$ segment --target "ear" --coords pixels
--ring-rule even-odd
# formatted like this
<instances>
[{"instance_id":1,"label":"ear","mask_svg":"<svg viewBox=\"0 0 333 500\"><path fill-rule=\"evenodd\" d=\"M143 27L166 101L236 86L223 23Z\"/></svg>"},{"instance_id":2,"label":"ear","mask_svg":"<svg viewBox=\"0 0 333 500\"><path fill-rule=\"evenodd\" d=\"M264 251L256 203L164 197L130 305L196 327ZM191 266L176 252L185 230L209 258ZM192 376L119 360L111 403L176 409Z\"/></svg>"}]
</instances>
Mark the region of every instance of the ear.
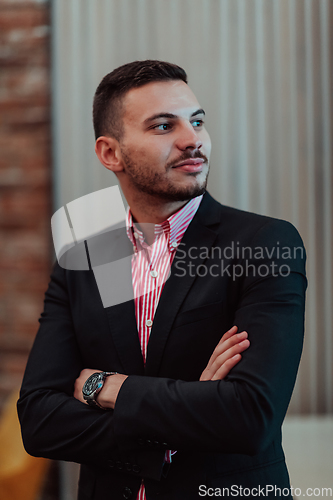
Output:
<instances>
[{"instance_id":1,"label":"ear","mask_svg":"<svg viewBox=\"0 0 333 500\"><path fill-rule=\"evenodd\" d=\"M119 143L115 138L106 136L101 136L96 140L95 147L95 151L98 158L103 165L108 169L112 171L117 174L123 170L123 166L120 148Z\"/></svg>"}]
</instances>

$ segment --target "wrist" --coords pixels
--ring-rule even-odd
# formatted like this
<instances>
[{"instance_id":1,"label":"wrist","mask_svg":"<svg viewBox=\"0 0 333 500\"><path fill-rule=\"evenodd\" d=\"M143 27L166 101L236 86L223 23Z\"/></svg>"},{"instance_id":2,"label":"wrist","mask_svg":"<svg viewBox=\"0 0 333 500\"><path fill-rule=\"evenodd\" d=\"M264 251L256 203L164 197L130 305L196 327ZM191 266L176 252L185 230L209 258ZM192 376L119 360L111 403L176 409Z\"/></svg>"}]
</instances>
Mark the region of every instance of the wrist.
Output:
<instances>
[{"instance_id":1,"label":"wrist","mask_svg":"<svg viewBox=\"0 0 333 500\"><path fill-rule=\"evenodd\" d=\"M119 374L107 378L102 388L98 394L96 398L97 403L102 407L108 409L114 409L117 397L121 387L123 383L126 379L128 375Z\"/></svg>"},{"instance_id":2,"label":"wrist","mask_svg":"<svg viewBox=\"0 0 333 500\"><path fill-rule=\"evenodd\" d=\"M86 380L83 386L82 391L82 396L86 403L93 407L99 407L102 409L108 409L108 407L105 407L97 401L97 397L100 392L103 388L106 380L112 375L116 375L116 372L107 372L96 372L89 376Z\"/></svg>"}]
</instances>

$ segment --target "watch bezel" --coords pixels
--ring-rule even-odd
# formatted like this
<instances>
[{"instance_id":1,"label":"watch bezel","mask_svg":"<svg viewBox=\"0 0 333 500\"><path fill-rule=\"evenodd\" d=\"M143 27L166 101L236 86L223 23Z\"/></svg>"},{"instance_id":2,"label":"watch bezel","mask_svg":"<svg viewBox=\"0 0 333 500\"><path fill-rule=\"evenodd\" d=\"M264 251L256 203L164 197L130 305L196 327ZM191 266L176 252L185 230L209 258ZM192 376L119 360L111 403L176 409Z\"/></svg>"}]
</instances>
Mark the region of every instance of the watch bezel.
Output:
<instances>
[{"instance_id":1,"label":"watch bezel","mask_svg":"<svg viewBox=\"0 0 333 500\"><path fill-rule=\"evenodd\" d=\"M108 376L117 374L117 372L108 372L105 371L101 372L96 372L90 375L85 382L82 388L82 392L84 400L92 407L97 407L105 410L96 400L97 396L103 387L105 380Z\"/></svg>"}]
</instances>

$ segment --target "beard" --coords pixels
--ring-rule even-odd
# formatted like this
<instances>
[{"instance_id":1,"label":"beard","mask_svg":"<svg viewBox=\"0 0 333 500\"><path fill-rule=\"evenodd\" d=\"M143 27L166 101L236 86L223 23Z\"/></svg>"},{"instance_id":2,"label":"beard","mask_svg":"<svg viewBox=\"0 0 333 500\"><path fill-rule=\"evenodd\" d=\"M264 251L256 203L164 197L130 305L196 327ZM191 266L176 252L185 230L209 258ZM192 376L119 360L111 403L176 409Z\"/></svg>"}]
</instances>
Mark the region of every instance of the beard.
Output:
<instances>
[{"instance_id":1,"label":"beard","mask_svg":"<svg viewBox=\"0 0 333 500\"><path fill-rule=\"evenodd\" d=\"M127 151L121 149L122 156L124 161L127 173L131 180L133 186L142 192L167 202L177 202L189 200L205 193L207 184L209 170L202 181L188 186L177 186L175 182L168 178L166 174L174 165L191 158L202 158L208 166L208 158L199 151L196 151L194 154L186 153L172 162L165 165L165 173L154 171L145 164L135 161ZM186 175L196 177L203 173L192 173Z\"/></svg>"}]
</instances>

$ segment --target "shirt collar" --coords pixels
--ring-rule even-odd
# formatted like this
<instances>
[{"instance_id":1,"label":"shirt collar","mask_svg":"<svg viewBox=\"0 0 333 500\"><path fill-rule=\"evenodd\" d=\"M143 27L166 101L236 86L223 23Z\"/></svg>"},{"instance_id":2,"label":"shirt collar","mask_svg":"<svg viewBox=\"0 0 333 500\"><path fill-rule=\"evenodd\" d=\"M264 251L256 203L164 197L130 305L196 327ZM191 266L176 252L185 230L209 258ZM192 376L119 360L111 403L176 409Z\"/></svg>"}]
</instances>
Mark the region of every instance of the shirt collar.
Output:
<instances>
[{"instance_id":1,"label":"shirt collar","mask_svg":"<svg viewBox=\"0 0 333 500\"><path fill-rule=\"evenodd\" d=\"M169 251L173 251L179 244L187 228L192 220L202 201L203 194L192 199L178 211L170 216L170 217L160 224L155 224L155 234L160 236L163 232L168 239ZM126 224L127 234L135 249L136 249L138 240L142 246L146 246L143 233L138 228L133 221L132 215L129 206L127 210Z\"/></svg>"}]
</instances>

